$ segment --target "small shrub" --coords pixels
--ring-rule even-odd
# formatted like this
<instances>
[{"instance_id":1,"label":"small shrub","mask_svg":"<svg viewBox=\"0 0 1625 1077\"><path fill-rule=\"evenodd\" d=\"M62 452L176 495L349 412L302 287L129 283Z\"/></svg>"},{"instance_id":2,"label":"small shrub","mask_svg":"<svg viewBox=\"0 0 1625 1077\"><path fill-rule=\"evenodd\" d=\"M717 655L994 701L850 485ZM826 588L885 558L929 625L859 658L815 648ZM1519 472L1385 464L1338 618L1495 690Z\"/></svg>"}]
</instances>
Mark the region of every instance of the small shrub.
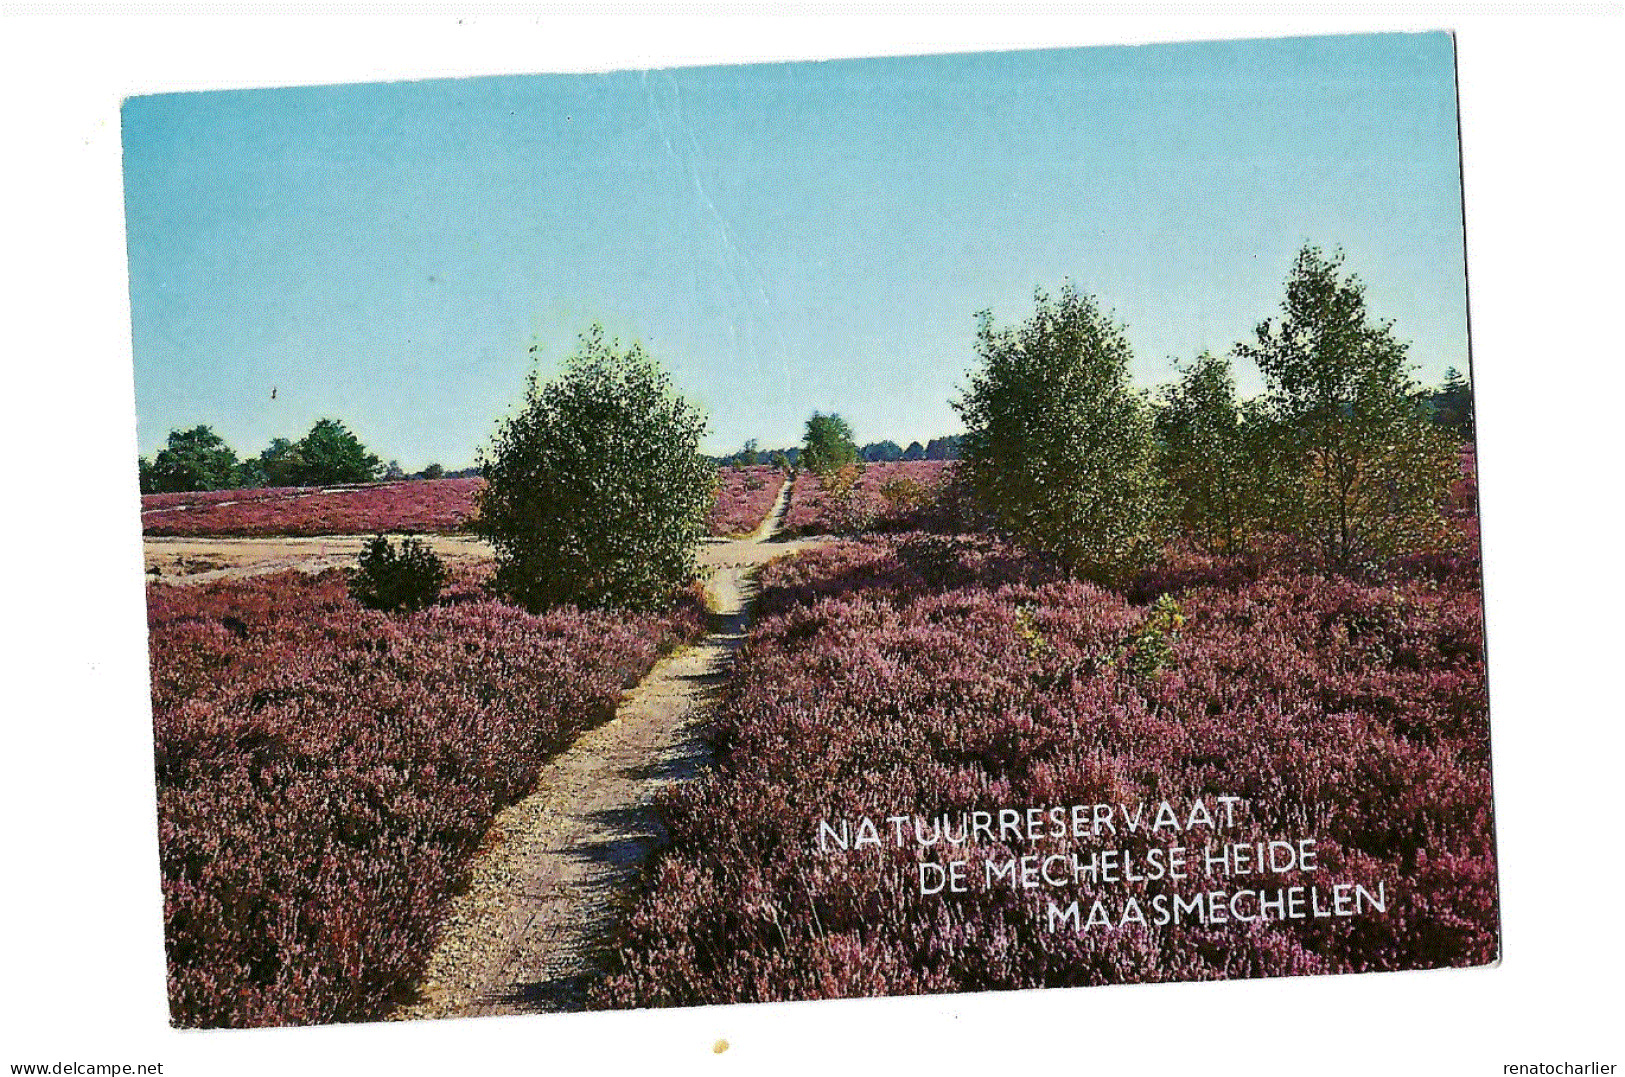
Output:
<instances>
[{"instance_id":1,"label":"small shrub","mask_svg":"<svg viewBox=\"0 0 1625 1077\"><path fill-rule=\"evenodd\" d=\"M928 534L916 534L905 539L896 547L896 556L901 563L915 572L928 587L935 588L944 587L961 575L961 570L958 543L944 536Z\"/></svg>"},{"instance_id":2,"label":"small shrub","mask_svg":"<svg viewBox=\"0 0 1625 1077\"><path fill-rule=\"evenodd\" d=\"M865 466L859 462L853 462L818 474L821 487L838 528L843 531L860 531L865 529L872 520L871 515L860 502L858 496L858 486L865 473Z\"/></svg>"},{"instance_id":3,"label":"small shrub","mask_svg":"<svg viewBox=\"0 0 1625 1077\"><path fill-rule=\"evenodd\" d=\"M1054 653L1054 649L1037 625L1031 609L1024 605L1018 605L1015 610L1014 625L1017 636L1021 639L1030 660L1037 661L1047 658Z\"/></svg>"},{"instance_id":4,"label":"small shrub","mask_svg":"<svg viewBox=\"0 0 1625 1077\"><path fill-rule=\"evenodd\" d=\"M884 482L880 487L880 495L890 513L898 515L918 510L925 505L928 499L928 491L920 483L905 475L899 475Z\"/></svg>"},{"instance_id":5,"label":"small shrub","mask_svg":"<svg viewBox=\"0 0 1625 1077\"><path fill-rule=\"evenodd\" d=\"M1180 604L1171 595L1164 594L1157 599L1145 621L1129 642L1127 653L1128 668L1135 676L1145 679L1153 677L1165 667L1172 656L1173 646L1186 620Z\"/></svg>"},{"instance_id":6,"label":"small shrub","mask_svg":"<svg viewBox=\"0 0 1625 1077\"><path fill-rule=\"evenodd\" d=\"M435 603L448 577L444 563L424 541L410 537L404 538L398 550L385 535L379 534L369 541L359 556L357 565L348 576L349 592L356 601L369 608L390 612L403 609L418 610Z\"/></svg>"}]
</instances>

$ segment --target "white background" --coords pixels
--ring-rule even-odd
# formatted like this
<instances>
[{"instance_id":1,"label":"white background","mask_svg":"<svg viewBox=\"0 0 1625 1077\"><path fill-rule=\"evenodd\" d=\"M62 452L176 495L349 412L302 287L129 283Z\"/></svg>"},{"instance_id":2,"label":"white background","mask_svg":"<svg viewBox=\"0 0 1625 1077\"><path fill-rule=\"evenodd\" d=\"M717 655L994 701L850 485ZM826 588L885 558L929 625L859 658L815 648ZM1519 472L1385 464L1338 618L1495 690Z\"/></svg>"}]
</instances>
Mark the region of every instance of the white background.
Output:
<instances>
[{"instance_id":1,"label":"white background","mask_svg":"<svg viewBox=\"0 0 1625 1077\"><path fill-rule=\"evenodd\" d=\"M1621 943L1620 644L1618 414L1620 399L1620 18L1488 17L1445 6L1420 15L1215 17L1212 3L1165 18L614 19L389 19L7 18L0 22L3 357L4 653L3 987L0 1062L164 1061L166 1074L438 1072L881 1070L970 1074L1011 1072L1498 1073L1508 1061L1625 1062L1619 1027ZM1477 381L1505 958L1486 970L241 1032L178 1033L167 1028L161 942L118 133L120 97L158 90L1155 40L1429 28L1458 30L1474 375Z\"/></svg>"}]
</instances>

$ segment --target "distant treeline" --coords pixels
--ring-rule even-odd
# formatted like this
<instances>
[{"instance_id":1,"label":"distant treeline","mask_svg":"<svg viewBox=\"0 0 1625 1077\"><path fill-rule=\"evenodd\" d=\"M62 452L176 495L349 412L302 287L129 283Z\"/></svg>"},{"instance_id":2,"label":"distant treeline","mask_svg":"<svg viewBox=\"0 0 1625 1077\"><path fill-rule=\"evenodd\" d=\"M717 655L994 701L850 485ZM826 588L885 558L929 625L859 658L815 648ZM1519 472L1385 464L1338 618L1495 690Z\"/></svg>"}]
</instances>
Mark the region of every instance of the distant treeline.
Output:
<instances>
[{"instance_id":1,"label":"distant treeline","mask_svg":"<svg viewBox=\"0 0 1625 1077\"><path fill-rule=\"evenodd\" d=\"M1473 438L1472 392L1470 385L1455 367L1447 369L1442 387L1423 391L1417 399L1418 406L1436 425L1452 431L1465 440ZM956 460L960 459L963 434L933 438L923 445L918 441L910 442L906 448L889 439L865 444L856 448L857 458L866 463L931 460ZM762 450L754 438L736 453L709 457L718 466L772 465L790 469L801 469L803 462L804 446ZM479 469L470 469L467 474L477 474Z\"/></svg>"},{"instance_id":2,"label":"distant treeline","mask_svg":"<svg viewBox=\"0 0 1625 1077\"><path fill-rule=\"evenodd\" d=\"M278 437L256 456L241 457L207 424L171 432L166 446L151 458L139 458L140 492L157 493L264 487L325 486L382 481L477 477L482 473L478 466L449 471L436 462L409 474L395 461L382 462L339 420L323 418L298 442ZM855 446L846 440L850 430L839 416L830 416L837 428L832 437L849 445L857 460L867 463L906 461L951 461L960 459L964 436L959 434L911 442L905 447L890 439ZM1452 366L1440 387L1419 392L1414 403L1433 423L1469 441L1474 436L1472 390L1466 379ZM793 471L804 468L807 445L762 450L753 438L735 453L707 457L718 466L770 465ZM809 439L816 426L809 423Z\"/></svg>"},{"instance_id":3,"label":"distant treeline","mask_svg":"<svg viewBox=\"0 0 1625 1077\"><path fill-rule=\"evenodd\" d=\"M141 493L159 493L266 487L327 486L395 480L472 477L479 474L478 467L449 472L437 462L408 475L396 461L382 462L339 420L323 417L297 442L278 436L258 456L240 457L208 424L170 432L166 446L149 459L141 456L138 462Z\"/></svg>"},{"instance_id":4,"label":"distant treeline","mask_svg":"<svg viewBox=\"0 0 1625 1077\"><path fill-rule=\"evenodd\" d=\"M959 458L962 434L933 438L923 445L918 441L911 442L906 448L889 439L863 445L856 450L859 458L868 463L883 462L933 460L955 460ZM795 468L801 468L804 446L765 450L758 449L756 440L752 439L739 452L711 458L720 466L747 466L764 464Z\"/></svg>"}]
</instances>

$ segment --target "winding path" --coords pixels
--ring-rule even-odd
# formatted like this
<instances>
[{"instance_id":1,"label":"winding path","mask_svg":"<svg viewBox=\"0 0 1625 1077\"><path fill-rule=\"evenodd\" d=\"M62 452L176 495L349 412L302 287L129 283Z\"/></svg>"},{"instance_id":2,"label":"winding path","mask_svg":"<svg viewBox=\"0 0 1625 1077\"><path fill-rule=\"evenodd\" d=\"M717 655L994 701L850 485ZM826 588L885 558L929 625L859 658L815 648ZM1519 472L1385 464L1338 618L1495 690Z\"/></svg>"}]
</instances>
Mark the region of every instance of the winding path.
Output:
<instances>
[{"instance_id":1,"label":"winding path","mask_svg":"<svg viewBox=\"0 0 1625 1077\"><path fill-rule=\"evenodd\" d=\"M812 544L804 541L768 542L783 520L791 485L786 482L772 510L754 534L740 539L708 541L699 555L712 574L707 586L715 612L711 630L701 641L664 659L626 696L613 719L589 731L543 769L535 791L497 816L472 870L472 884L454 901L420 983L418 1000L392 1015L398 1019L483 1015L580 1009L614 942L616 924L638 892L643 869L668 839L653 802L663 786L693 778L708 761L703 729L746 630L756 589L755 570L769 559Z\"/></svg>"}]
</instances>

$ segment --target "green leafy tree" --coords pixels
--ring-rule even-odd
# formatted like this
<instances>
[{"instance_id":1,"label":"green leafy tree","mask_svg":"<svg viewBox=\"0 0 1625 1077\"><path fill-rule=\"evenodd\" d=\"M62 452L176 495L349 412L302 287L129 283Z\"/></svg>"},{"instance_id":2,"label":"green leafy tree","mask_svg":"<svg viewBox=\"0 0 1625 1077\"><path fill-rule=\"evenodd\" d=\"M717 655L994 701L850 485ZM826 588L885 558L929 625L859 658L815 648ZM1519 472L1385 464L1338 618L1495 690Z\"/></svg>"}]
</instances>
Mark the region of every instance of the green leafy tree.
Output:
<instances>
[{"instance_id":1,"label":"green leafy tree","mask_svg":"<svg viewBox=\"0 0 1625 1077\"><path fill-rule=\"evenodd\" d=\"M1163 389L1154 420L1161 470L1171 514L1186 535L1205 551L1235 555L1245 547L1258 513L1258 486L1242 407L1238 402L1228 358L1202 353L1176 383Z\"/></svg>"},{"instance_id":2,"label":"green leafy tree","mask_svg":"<svg viewBox=\"0 0 1625 1077\"><path fill-rule=\"evenodd\" d=\"M265 477L263 485L271 487L285 487L298 485L303 464L296 444L283 436L272 439L270 445L259 455L259 468Z\"/></svg>"},{"instance_id":3,"label":"green leafy tree","mask_svg":"<svg viewBox=\"0 0 1625 1077\"><path fill-rule=\"evenodd\" d=\"M807 420L804 441L799 465L820 476L832 474L856 462L860 452L854 441L851 427L841 415L816 412Z\"/></svg>"},{"instance_id":4,"label":"green leafy tree","mask_svg":"<svg viewBox=\"0 0 1625 1077\"><path fill-rule=\"evenodd\" d=\"M532 372L521 412L503 423L481 458L486 479L473 529L495 545L497 556L496 588L532 610L565 603L591 608L650 609L668 603L674 591L696 576L695 552L704 535L716 483L715 469L697 450L707 425L699 411L675 393L668 374L636 344L623 351L594 325L556 379L544 382Z\"/></svg>"},{"instance_id":5,"label":"green leafy tree","mask_svg":"<svg viewBox=\"0 0 1625 1077\"><path fill-rule=\"evenodd\" d=\"M1017 328L995 329L990 312L980 313L976 347L981 363L962 399L953 404L967 427L960 445L960 470L974 498L1000 532L1058 560L1076 574L1105 584L1117 583L1147 560L1157 546L1157 486L1149 406L1129 383L1130 348L1122 328L1101 312L1094 298L1079 294L1069 283L1054 301L1040 289L1033 317Z\"/></svg>"},{"instance_id":6,"label":"green leafy tree","mask_svg":"<svg viewBox=\"0 0 1625 1077\"><path fill-rule=\"evenodd\" d=\"M324 418L318 420L294 449L296 484L309 486L362 483L376 480L385 469L378 457L369 452L355 435L341 421Z\"/></svg>"},{"instance_id":7,"label":"green leafy tree","mask_svg":"<svg viewBox=\"0 0 1625 1077\"><path fill-rule=\"evenodd\" d=\"M1256 362L1266 384L1259 450L1266 468L1270 514L1277 524L1316 551L1326 568L1345 569L1434 545L1446 531L1441 509L1457 465L1450 435L1428 420L1417 385L1411 380L1406 346L1394 336L1392 323L1373 320L1367 312L1363 285L1355 275L1344 275L1341 251L1329 257L1311 245L1298 253L1288 280L1280 319L1259 324L1255 343L1238 345L1235 352Z\"/></svg>"},{"instance_id":8,"label":"green leafy tree","mask_svg":"<svg viewBox=\"0 0 1625 1077\"><path fill-rule=\"evenodd\" d=\"M166 447L156 454L147 471L146 481L150 492L176 492L235 488L238 484L238 461L235 453L208 425L199 425L190 429L173 431L168 436Z\"/></svg>"},{"instance_id":9,"label":"green leafy tree","mask_svg":"<svg viewBox=\"0 0 1625 1077\"><path fill-rule=\"evenodd\" d=\"M243 488L260 488L268 485L265 470L262 461L255 457L246 457L239 461L236 470L236 486Z\"/></svg>"},{"instance_id":10,"label":"green leafy tree","mask_svg":"<svg viewBox=\"0 0 1625 1077\"><path fill-rule=\"evenodd\" d=\"M440 464L436 462L426 466L420 474L421 478L427 480L437 480L445 477L445 468Z\"/></svg>"}]
</instances>

